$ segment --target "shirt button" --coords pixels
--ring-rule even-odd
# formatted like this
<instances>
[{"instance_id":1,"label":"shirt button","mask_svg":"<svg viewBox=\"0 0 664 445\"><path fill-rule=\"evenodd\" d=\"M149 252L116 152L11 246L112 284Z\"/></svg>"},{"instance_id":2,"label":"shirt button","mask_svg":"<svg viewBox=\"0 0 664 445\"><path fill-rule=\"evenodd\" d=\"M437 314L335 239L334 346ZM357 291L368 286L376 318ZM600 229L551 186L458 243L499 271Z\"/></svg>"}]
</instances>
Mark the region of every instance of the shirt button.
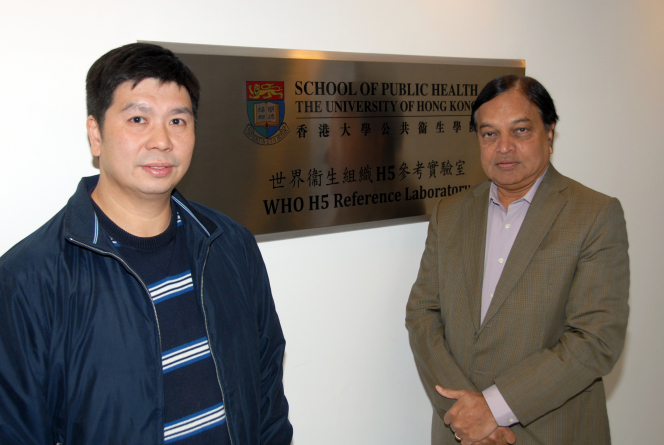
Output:
<instances>
[{"instance_id":1,"label":"shirt button","mask_svg":"<svg viewBox=\"0 0 664 445\"><path fill-rule=\"evenodd\" d=\"M504 260L502 259L504 258L500 258L499 260L498 258L498 262L501 264L502 264Z\"/></svg>"},{"instance_id":2,"label":"shirt button","mask_svg":"<svg viewBox=\"0 0 664 445\"><path fill-rule=\"evenodd\" d=\"M510 423L514 423L517 421L513 418L510 418L509 421Z\"/></svg>"},{"instance_id":3,"label":"shirt button","mask_svg":"<svg viewBox=\"0 0 664 445\"><path fill-rule=\"evenodd\" d=\"M493 292L490 296L490 298L493 298L493 294L494 296Z\"/></svg>"},{"instance_id":4,"label":"shirt button","mask_svg":"<svg viewBox=\"0 0 664 445\"><path fill-rule=\"evenodd\" d=\"M507 229L511 228L510 227L510 224L506 224L505 227Z\"/></svg>"}]
</instances>

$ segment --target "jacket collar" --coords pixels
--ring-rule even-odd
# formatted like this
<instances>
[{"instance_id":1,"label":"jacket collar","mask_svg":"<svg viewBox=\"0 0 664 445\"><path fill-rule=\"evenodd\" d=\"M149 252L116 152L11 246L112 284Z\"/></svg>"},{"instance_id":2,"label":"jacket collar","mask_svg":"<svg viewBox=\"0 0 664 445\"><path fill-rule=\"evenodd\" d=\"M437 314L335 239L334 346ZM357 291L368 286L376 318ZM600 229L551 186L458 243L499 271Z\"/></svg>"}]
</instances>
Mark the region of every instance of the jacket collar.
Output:
<instances>
[{"instance_id":1,"label":"jacket collar","mask_svg":"<svg viewBox=\"0 0 664 445\"><path fill-rule=\"evenodd\" d=\"M99 175L82 178L73 196L69 200L65 210L64 223L64 234L67 239L90 245L106 244L100 238L100 229L99 222L92 206L90 195L98 183ZM216 223L195 208L175 189L171 197L172 201L182 210L180 217L188 221L190 226L194 227L196 232L210 240L219 235L223 231Z\"/></svg>"},{"instance_id":2,"label":"jacket collar","mask_svg":"<svg viewBox=\"0 0 664 445\"><path fill-rule=\"evenodd\" d=\"M181 218L187 220L191 220L191 224L204 233L208 238L213 239L224 231L219 225L198 210L192 205L176 190L174 190L171 196L171 200L179 206L185 212L181 212Z\"/></svg>"}]
</instances>

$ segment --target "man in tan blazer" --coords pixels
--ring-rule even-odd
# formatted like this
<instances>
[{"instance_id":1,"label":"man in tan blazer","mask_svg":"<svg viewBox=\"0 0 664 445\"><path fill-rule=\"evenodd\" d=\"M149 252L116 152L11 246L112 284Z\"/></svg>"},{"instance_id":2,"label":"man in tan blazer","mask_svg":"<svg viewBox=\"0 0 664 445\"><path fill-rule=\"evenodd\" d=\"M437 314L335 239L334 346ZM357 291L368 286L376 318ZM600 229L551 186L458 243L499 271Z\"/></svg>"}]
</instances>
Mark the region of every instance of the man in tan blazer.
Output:
<instances>
[{"instance_id":1,"label":"man in tan blazer","mask_svg":"<svg viewBox=\"0 0 664 445\"><path fill-rule=\"evenodd\" d=\"M623 348L628 315L629 268L627 235L622 209L618 200L592 190L558 173L549 162L557 116L551 97L540 83L531 78L512 76L495 78L482 90L472 110L471 126L478 134L482 165L489 179L469 191L441 200L433 210L419 273L410 295L406 320L415 361L433 406L432 444L436 444L610 444L610 436L602 376L610 372Z\"/></svg>"}]
</instances>

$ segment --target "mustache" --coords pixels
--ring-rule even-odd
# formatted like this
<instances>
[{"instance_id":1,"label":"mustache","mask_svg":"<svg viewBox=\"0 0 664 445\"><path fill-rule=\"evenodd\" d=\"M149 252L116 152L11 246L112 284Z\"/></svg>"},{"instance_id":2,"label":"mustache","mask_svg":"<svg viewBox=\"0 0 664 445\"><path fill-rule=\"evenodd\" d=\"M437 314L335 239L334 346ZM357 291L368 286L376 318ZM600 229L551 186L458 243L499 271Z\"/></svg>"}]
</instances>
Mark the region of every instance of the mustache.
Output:
<instances>
[{"instance_id":1,"label":"mustache","mask_svg":"<svg viewBox=\"0 0 664 445\"><path fill-rule=\"evenodd\" d=\"M147 156L141 157L136 160L136 165L167 165L171 166L176 167L180 165L180 160L176 157L171 156L167 154L161 154L158 156Z\"/></svg>"},{"instance_id":2,"label":"mustache","mask_svg":"<svg viewBox=\"0 0 664 445\"><path fill-rule=\"evenodd\" d=\"M510 156L506 156L494 160L495 163L511 163L518 162L516 159Z\"/></svg>"}]
</instances>

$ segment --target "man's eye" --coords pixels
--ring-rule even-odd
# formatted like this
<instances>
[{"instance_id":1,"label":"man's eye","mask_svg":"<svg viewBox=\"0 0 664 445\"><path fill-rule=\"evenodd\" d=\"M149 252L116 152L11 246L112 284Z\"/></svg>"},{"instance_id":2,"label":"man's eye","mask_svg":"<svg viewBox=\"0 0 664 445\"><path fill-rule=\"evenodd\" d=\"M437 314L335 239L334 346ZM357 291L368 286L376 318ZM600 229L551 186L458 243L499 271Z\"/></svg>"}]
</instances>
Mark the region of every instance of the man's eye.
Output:
<instances>
[{"instance_id":1,"label":"man's eye","mask_svg":"<svg viewBox=\"0 0 664 445\"><path fill-rule=\"evenodd\" d=\"M184 119L176 118L171 121L173 125L184 125L185 123Z\"/></svg>"},{"instance_id":2,"label":"man's eye","mask_svg":"<svg viewBox=\"0 0 664 445\"><path fill-rule=\"evenodd\" d=\"M138 123L136 124L142 123L146 120L142 117L140 117L136 116L138 117L133 117L130 119L132 123Z\"/></svg>"}]
</instances>

